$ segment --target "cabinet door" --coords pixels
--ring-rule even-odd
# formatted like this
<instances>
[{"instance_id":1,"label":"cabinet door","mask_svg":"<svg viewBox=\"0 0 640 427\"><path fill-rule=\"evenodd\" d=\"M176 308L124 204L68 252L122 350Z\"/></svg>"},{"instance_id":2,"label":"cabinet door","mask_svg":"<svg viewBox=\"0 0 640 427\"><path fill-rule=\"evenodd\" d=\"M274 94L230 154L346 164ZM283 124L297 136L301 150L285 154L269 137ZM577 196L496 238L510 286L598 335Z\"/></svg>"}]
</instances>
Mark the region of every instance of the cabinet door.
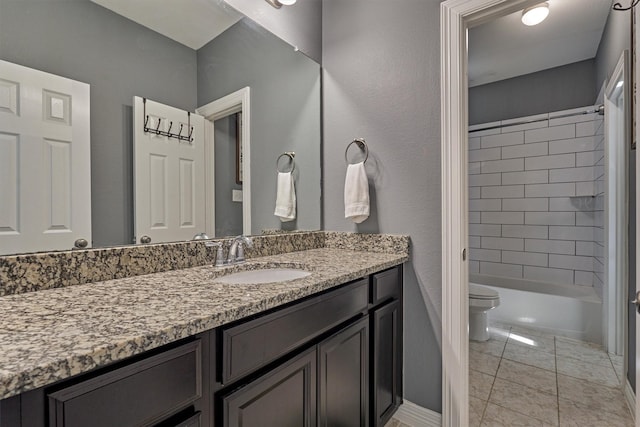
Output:
<instances>
[{"instance_id":1,"label":"cabinet door","mask_svg":"<svg viewBox=\"0 0 640 427\"><path fill-rule=\"evenodd\" d=\"M376 310L373 315L373 378L372 395L373 414L376 426L384 426L393 414L401 402L401 365L402 361L401 344L401 326L400 303L396 300Z\"/></svg>"},{"instance_id":2,"label":"cabinet door","mask_svg":"<svg viewBox=\"0 0 640 427\"><path fill-rule=\"evenodd\" d=\"M321 343L318 348L319 360L319 394L318 425L322 427L355 427L368 425L368 402L369 398L368 387L369 367L368 360L369 338L369 318L366 316L357 322L339 332Z\"/></svg>"},{"instance_id":3,"label":"cabinet door","mask_svg":"<svg viewBox=\"0 0 640 427\"><path fill-rule=\"evenodd\" d=\"M229 427L316 427L316 352L314 347L299 356L234 392L222 398L223 416L223 426Z\"/></svg>"}]
</instances>

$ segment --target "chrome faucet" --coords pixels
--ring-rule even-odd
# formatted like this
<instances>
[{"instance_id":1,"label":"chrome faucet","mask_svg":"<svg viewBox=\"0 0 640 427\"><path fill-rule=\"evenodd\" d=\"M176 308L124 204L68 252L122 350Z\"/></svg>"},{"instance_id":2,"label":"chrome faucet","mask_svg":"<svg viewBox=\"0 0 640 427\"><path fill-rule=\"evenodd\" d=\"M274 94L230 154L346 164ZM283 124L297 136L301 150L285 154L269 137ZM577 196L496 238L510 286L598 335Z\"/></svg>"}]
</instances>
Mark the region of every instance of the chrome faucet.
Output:
<instances>
[{"instance_id":1,"label":"chrome faucet","mask_svg":"<svg viewBox=\"0 0 640 427\"><path fill-rule=\"evenodd\" d=\"M252 238L242 235L240 235L233 238L231 245L229 249L228 256L226 263L231 264L240 263L245 261L243 245L245 245L250 248L253 244Z\"/></svg>"},{"instance_id":2,"label":"chrome faucet","mask_svg":"<svg viewBox=\"0 0 640 427\"><path fill-rule=\"evenodd\" d=\"M216 260L215 265L216 267L220 267L224 265L223 247L223 243L221 242L215 242L210 240L206 240L208 241L205 241L205 246L208 247L215 247L217 248L216 255Z\"/></svg>"}]
</instances>

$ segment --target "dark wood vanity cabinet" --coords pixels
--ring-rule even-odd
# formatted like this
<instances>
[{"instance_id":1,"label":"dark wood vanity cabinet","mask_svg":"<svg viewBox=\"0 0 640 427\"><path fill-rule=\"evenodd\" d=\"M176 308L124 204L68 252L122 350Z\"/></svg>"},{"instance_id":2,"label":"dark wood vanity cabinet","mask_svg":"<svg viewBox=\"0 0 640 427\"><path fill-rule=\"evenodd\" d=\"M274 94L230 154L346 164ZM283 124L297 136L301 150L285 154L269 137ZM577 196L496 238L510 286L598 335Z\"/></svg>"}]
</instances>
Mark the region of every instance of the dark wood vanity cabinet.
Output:
<instances>
[{"instance_id":1,"label":"dark wood vanity cabinet","mask_svg":"<svg viewBox=\"0 0 640 427\"><path fill-rule=\"evenodd\" d=\"M71 379L0 401L0 427L74 427L78 426L219 427L355 427L384 426L402 402L402 266L397 266L335 288L166 346Z\"/></svg>"}]
</instances>

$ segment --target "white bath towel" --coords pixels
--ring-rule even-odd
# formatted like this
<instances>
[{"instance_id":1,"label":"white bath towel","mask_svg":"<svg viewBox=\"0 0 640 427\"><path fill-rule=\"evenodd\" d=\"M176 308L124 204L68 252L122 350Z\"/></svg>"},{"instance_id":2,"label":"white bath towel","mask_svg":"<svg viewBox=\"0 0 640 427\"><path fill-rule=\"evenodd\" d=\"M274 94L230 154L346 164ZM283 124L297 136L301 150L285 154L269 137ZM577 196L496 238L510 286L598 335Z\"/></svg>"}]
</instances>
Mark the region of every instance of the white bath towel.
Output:
<instances>
[{"instance_id":1,"label":"white bath towel","mask_svg":"<svg viewBox=\"0 0 640 427\"><path fill-rule=\"evenodd\" d=\"M291 172L278 172L277 183L277 188L276 205L274 215L279 217L282 222L286 222L294 220L296 216L296 197L294 179Z\"/></svg>"},{"instance_id":2,"label":"white bath towel","mask_svg":"<svg viewBox=\"0 0 640 427\"><path fill-rule=\"evenodd\" d=\"M350 218L356 223L360 223L368 218L370 211L369 192L368 181L365 169L364 162L354 164L349 164L347 168L344 193L345 213L345 218Z\"/></svg>"}]
</instances>

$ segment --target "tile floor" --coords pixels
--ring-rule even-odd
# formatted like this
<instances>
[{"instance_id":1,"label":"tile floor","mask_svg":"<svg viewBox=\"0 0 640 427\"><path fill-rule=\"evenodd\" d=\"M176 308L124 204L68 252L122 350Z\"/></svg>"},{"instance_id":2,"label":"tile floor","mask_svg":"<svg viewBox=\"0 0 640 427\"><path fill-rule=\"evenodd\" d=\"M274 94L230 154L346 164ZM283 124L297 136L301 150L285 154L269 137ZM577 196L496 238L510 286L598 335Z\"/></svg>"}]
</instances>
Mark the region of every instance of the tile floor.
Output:
<instances>
[{"instance_id":1,"label":"tile floor","mask_svg":"<svg viewBox=\"0 0 640 427\"><path fill-rule=\"evenodd\" d=\"M495 324L492 328L492 339L484 343L470 342L469 388L470 392L470 427L528 426L633 427L634 424L619 385L623 374L622 357L608 354L600 347L594 344L546 334L514 326Z\"/></svg>"}]
</instances>

